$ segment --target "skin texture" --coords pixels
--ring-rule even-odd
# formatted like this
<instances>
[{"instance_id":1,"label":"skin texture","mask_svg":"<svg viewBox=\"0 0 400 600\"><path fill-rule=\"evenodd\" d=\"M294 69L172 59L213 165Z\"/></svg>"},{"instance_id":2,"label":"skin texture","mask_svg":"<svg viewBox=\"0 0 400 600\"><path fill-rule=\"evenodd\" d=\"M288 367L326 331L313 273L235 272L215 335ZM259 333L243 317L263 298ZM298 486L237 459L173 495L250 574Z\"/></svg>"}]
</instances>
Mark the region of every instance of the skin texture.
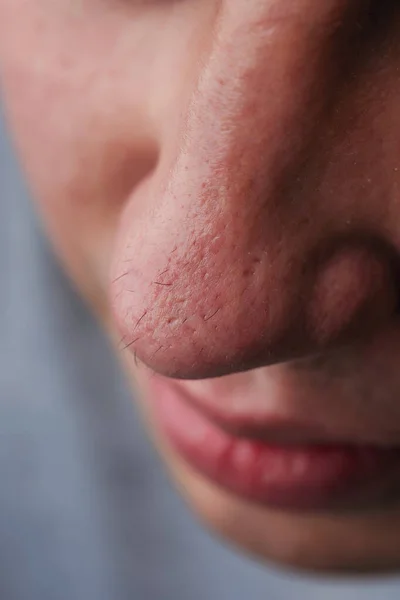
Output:
<instances>
[{"instance_id":1,"label":"skin texture","mask_svg":"<svg viewBox=\"0 0 400 600\"><path fill-rule=\"evenodd\" d=\"M133 355L156 371L173 377L198 378L229 374L231 382L271 389L269 404L296 419L312 414L313 426L382 445L400 445L400 330L397 319L400 234L400 77L400 9L397 1L293 0L0 0L0 76L11 130L37 204L59 256L75 284L104 324L133 383L139 390L146 420L179 485L205 521L229 538L258 556L303 568L336 571L392 570L400 567L400 496L392 506L358 514L298 515L252 506L218 489L192 471L159 439L146 398L146 383Z\"/></svg>"}]
</instances>

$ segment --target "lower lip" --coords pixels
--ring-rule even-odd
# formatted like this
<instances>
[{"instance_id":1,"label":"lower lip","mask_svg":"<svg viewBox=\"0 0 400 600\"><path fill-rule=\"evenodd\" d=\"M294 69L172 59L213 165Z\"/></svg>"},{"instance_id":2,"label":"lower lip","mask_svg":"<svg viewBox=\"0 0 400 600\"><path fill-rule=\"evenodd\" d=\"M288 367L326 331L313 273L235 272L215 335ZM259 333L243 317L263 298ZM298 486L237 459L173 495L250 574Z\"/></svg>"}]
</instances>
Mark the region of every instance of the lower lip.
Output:
<instances>
[{"instance_id":1,"label":"lower lip","mask_svg":"<svg viewBox=\"0 0 400 600\"><path fill-rule=\"evenodd\" d=\"M217 485L244 499L281 509L301 511L320 511L336 509L358 509L372 506L393 495L393 487L398 485L400 477L400 449L384 449L374 447L333 445L274 445L228 433L192 406L186 390L179 382L154 375L148 379L154 412L163 433L170 445L190 466Z\"/></svg>"}]
</instances>

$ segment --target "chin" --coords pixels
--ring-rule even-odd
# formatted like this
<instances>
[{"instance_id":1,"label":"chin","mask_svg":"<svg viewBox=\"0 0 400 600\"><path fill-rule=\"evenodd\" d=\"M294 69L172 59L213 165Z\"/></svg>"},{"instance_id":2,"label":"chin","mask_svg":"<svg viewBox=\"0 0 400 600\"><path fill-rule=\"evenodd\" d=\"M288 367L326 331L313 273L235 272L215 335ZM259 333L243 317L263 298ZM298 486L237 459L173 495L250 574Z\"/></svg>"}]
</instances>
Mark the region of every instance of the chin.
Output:
<instances>
[{"instance_id":1,"label":"chin","mask_svg":"<svg viewBox=\"0 0 400 600\"><path fill-rule=\"evenodd\" d=\"M306 514L287 512L247 502L218 487L195 471L170 449L157 434L153 437L180 492L202 525L223 544L267 567L315 577L348 578L385 576L393 574L400 569L400 549L396 534L400 527L400 509L380 513L356 515Z\"/></svg>"},{"instance_id":2,"label":"chin","mask_svg":"<svg viewBox=\"0 0 400 600\"><path fill-rule=\"evenodd\" d=\"M131 361L127 359L128 372L136 390L135 395L151 438L177 486L193 513L210 532L237 551L265 565L315 576L336 577L378 576L392 574L400 571L400 504L398 487L394 490L390 500L386 499L372 506L367 504L363 507L346 509L334 508L303 510L277 507L267 503L253 502L215 483L192 465L177 451L164 432L149 395L146 383L137 369L133 375Z\"/></svg>"}]
</instances>

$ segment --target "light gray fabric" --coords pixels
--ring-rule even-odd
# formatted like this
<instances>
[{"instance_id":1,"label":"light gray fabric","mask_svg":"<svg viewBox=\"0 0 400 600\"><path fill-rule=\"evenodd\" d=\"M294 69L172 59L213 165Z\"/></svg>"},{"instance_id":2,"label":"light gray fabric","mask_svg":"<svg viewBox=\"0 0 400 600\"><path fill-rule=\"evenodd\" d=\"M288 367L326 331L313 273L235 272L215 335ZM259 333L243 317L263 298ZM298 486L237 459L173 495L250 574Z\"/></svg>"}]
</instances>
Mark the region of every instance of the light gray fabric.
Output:
<instances>
[{"instance_id":1,"label":"light gray fabric","mask_svg":"<svg viewBox=\"0 0 400 600\"><path fill-rule=\"evenodd\" d=\"M399 598L400 586L395 580L364 584L314 582L269 571L233 553L214 540L198 526L170 485L162 467L146 438L130 397L106 342L58 269L33 215L27 194L0 120L0 269L2 274L0 300L0 597L4 600L277 600L299 599L384 600Z\"/></svg>"}]
</instances>

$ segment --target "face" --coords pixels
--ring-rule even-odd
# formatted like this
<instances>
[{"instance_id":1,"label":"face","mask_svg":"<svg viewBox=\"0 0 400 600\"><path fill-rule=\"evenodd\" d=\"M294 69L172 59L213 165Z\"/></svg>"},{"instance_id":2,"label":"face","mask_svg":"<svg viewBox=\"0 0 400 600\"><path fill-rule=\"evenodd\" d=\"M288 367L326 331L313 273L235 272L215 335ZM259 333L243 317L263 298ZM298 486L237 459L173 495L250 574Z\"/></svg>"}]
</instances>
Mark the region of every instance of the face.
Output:
<instances>
[{"instance_id":1,"label":"face","mask_svg":"<svg viewBox=\"0 0 400 600\"><path fill-rule=\"evenodd\" d=\"M400 568L400 329L398 318L400 227L400 9L397 1L295 0L205 0L0 0L0 75L10 126L37 205L57 252L76 285L101 320L130 379L152 435L180 488L203 519L226 537L257 556L302 568L336 571L374 571Z\"/></svg>"}]
</instances>

